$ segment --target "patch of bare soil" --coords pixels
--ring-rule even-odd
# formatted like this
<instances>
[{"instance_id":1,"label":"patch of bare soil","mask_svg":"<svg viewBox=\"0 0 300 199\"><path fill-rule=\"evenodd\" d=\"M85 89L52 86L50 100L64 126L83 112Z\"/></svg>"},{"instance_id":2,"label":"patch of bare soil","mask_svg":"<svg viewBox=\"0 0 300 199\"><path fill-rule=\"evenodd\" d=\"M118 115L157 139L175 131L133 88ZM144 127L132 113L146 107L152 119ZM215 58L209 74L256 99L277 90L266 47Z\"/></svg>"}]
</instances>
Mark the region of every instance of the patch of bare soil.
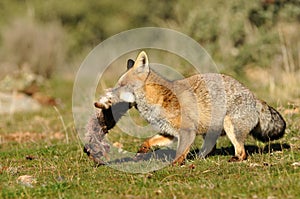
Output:
<instances>
[{"instance_id":1,"label":"patch of bare soil","mask_svg":"<svg viewBox=\"0 0 300 199\"><path fill-rule=\"evenodd\" d=\"M49 141L50 140L62 140L66 137L65 136L62 132L41 133L29 132L14 132L16 133L12 133L1 135L0 136L0 143L15 142L19 143L32 142L37 142L43 140Z\"/></svg>"}]
</instances>

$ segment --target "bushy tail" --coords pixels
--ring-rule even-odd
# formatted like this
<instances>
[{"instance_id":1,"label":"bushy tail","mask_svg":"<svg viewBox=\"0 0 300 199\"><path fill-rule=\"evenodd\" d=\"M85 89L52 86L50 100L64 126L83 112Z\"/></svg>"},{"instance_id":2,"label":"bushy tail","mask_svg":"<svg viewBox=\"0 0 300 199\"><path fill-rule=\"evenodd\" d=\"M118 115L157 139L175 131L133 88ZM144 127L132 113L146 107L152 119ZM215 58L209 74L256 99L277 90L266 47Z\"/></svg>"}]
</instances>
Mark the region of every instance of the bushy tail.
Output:
<instances>
[{"instance_id":1,"label":"bushy tail","mask_svg":"<svg viewBox=\"0 0 300 199\"><path fill-rule=\"evenodd\" d=\"M266 102L257 100L257 109L259 113L259 120L257 125L251 132L252 135L257 139L261 141L266 142L279 139L279 138L283 137L285 131L286 125L286 124L283 118L280 114L280 113L276 111L273 107L269 106Z\"/></svg>"}]
</instances>

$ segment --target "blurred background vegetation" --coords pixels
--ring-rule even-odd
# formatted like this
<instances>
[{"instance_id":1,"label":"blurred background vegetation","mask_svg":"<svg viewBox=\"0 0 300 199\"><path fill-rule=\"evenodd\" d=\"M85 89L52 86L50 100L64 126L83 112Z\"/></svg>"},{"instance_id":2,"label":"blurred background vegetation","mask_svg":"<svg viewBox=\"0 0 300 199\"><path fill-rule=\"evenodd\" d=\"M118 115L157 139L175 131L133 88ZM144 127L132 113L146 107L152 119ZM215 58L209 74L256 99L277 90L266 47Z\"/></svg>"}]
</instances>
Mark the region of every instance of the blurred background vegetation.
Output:
<instances>
[{"instance_id":1,"label":"blurred background vegetation","mask_svg":"<svg viewBox=\"0 0 300 199\"><path fill-rule=\"evenodd\" d=\"M135 0L128 2L104 0L91 0L87 1L73 0L49 1L29 0L1 0L0 5L0 65L1 69L0 78L13 71L29 68L33 72L46 78L50 78L59 74L74 76L80 64L89 51L102 41L115 34L129 29L148 26L164 27L173 29L186 34L194 39L206 49L217 64L222 68L222 72L228 73L245 82L249 81L254 89L265 88L258 94L263 96L266 90L269 99L275 101L279 98L285 101L297 101L300 97L299 87L300 71L300 0L230 0L225 2L221 0L186 1L182 0L156 1L149 0L141 1ZM281 95L284 89L284 96Z\"/></svg>"},{"instance_id":2,"label":"blurred background vegetation","mask_svg":"<svg viewBox=\"0 0 300 199\"><path fill-rule=\"evenodd\" d=\"M121 198L244 198L299 198L300 101L300 0L160 0L138 0L124 1L100 0L0 0L0 198L87 198ZM250 138L246 144L250 146L258 146L257 151L244 164L235 164L227 163L228 158L227 149L233 152L230 142L226 137L219 139L217 148L225 154L209 157L204 163L201 159L189 162L187 167L168 167L154 173L139 175L119 172L108 167L94 168L91 161L83 153L83 147L73 119L72 110L72 88L76 73L83 60L94 47L107 38L123 31L130 29L149 26L169 28L179 31L193 38L206 49L222 72L233 76L249 87L259 97L278 109L287 122L286 136L274 144L280 148L287 144L291 149L279 151L270 149L271 143L264 145ZM143 140L131 136L117 127L109 134L109 139L125 150L136 152ZM185 75L192 75L186 63L171 53L166 58L161 51L150 52L150 61L162 63L166 61L179 72ZM98 86L102 88L114 85L119 74L125 70L124 56L135 58L138 52L130 52L115 61L111 71L105 71L110 82L100 81ZM18 180L21 175L33 176L37 183L26 187L19 184ZM129 114L137 125L147 125L132 108ZM201 138L197 138L194 149L200 147ZM120 69L120 64L124 65L124 69Z\"/></svg>"}]
</instances>

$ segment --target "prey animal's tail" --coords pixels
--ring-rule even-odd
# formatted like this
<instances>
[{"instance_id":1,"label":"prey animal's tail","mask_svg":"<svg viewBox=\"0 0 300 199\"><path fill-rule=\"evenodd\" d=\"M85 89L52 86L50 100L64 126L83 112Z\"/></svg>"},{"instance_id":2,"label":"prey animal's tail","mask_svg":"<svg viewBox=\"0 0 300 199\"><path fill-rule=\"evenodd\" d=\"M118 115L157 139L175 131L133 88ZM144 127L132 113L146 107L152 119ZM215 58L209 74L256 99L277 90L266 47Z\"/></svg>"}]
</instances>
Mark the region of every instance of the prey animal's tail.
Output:
<instances>
[{"instance_id":1,"label":"prey animal's tail","mask_svg":"<svg viewBox=\"0 0 300 199\"><path fill-rule=\"evenodd\" d=\"M257 125L251 132L252 135L257 139L261 141L266 142L279 139L279 138L283 137L285 131L286 125L286 124L283 118L277 110L270 106L265 102L263 101L257 100L257 105L256 105L259 116L259 120Z\"/></svg>"}]
</instances>

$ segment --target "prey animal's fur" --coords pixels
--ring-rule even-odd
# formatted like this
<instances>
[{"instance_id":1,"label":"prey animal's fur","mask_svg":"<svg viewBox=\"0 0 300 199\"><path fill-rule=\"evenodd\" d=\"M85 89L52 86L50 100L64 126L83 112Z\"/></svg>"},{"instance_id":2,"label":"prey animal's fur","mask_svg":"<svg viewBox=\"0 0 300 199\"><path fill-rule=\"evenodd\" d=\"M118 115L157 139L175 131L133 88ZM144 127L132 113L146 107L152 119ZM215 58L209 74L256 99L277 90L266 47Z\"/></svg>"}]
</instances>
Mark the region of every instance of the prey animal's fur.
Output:
<instances>
[{"instance_id":1,"label":"prey animal's fur","mask_svg":"<svg viewBox=\"0 0 300 199\"><path fill-rule=\"evenodd\" d=\"M87 132L85 136L85 142L84 151L96 164L101 165L105 164L103 157L109 160L109 155L110 147L109 143L105 140L105 136L109 130L113 128L121 117L125 114L127 110L131 108L131 104L124 102L117 102L108 109L102 109L98 107L97 102L94 104L96 108L95 112L90 118L86 126L86 130Z\"/></svg>"}]
</instances>

